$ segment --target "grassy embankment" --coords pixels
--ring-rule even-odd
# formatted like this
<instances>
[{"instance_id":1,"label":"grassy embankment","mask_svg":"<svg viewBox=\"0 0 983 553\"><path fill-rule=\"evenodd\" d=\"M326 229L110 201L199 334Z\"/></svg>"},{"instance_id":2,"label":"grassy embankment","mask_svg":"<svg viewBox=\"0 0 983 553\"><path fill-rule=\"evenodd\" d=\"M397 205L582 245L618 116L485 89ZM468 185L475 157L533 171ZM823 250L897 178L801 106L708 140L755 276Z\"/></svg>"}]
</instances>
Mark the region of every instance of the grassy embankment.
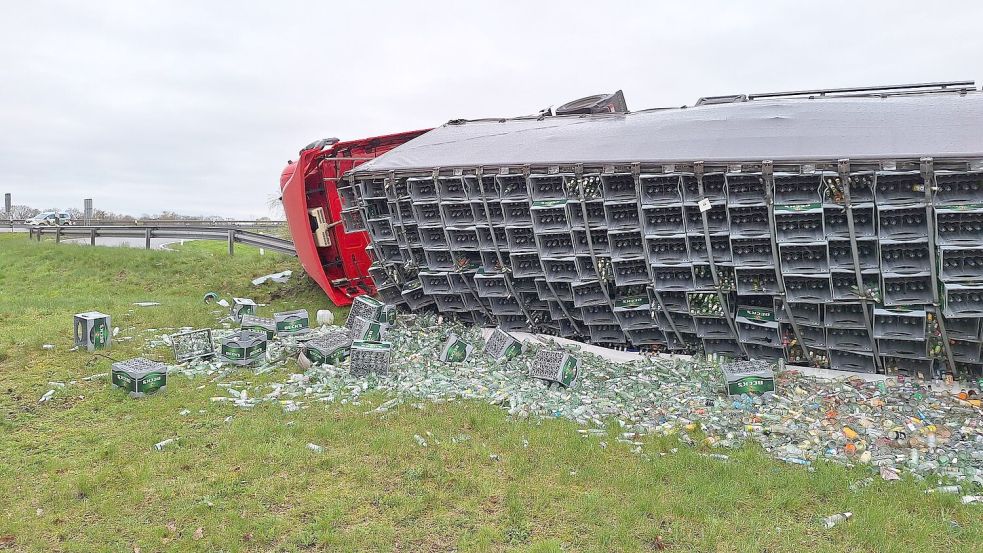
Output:
<instances>
[{"instance_id":1,"label":"grassy embankment","mask_svg":"<svg viewBox=\"0 0 983 553\"><path fill-rule=\"evenodd\" d=\"M980 506L959 506L957 496L924 495L925 482L877 483L855 494L847 486L868 472L821 465L812 473L775 462L753 447L736 451L728 464L710 460L689 449L668 438L646 439L648 462L611 439L609 448L579 436L572 422L511 420L497 407L477 403L430 405L421 410L405 406L385 415L364 413L386 398L370 393L361 406L324 405L289 414L273 406L244 411L208 400L222 391L207 381L174 377L165 393L136 401L111 388L106 380L82 382L81 377L109 370L109 359L71 351L71 315L79 311L104 310L132 341L117 343L108 354L118 359L144 354L145 329L184 326L215 326L216 315L200 299L206 291L250 297L268 305L259 314L290 308L324 309L328 300L301 272L294 259L240 247L231 259L222 244L194 243L175 253L34 243L19 235L0 235L0 550L29 551L501 551L708 551L967 551L983 549L983 516ZM251 277L287 268L296 270L290 284L252 288ZM821 529L817 517L843 511L854 511L855 519L829 530ZM37 402L52 381L79 380L42 405ZM173 436L181 437L177 446L155 453L152 444ZM442 443L420 448L412 436L428 432ZM135 301L158 301L159 307L135 308ZM308 441L325 446L320 455L306 449ZM258 382L247 370L234 378ZM471 439L453 444L449 438L464 434ZM149 352L163 360L166 350Z\"/></svg>"}]
</instances>

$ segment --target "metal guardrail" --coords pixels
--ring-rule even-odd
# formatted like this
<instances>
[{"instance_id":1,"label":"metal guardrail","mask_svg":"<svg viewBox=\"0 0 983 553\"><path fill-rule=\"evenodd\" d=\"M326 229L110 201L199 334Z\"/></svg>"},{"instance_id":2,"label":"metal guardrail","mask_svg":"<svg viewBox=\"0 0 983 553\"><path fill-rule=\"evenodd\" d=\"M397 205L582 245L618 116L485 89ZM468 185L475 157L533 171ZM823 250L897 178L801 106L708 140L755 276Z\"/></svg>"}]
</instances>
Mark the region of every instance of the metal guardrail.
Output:
<instances>
[{"instance_id":1,"label":"metal guardrail","mask_svg":"<svg viewBox=\"0 0 983 553\"><path fill-rule=\"evenodd\" d=\"M288 240L231 227L212 227L142 226L53 226L29 227L30 237L39 241L46 236L53 236L57 243L66 238L76 239L88 238L91 245L96 245L97 238L104 237L127 238L145 238L146 249L151 249L151 240L155 238L194 240L218 240L227 242L230 256L234 254L234 247L236 243L248 245L295 256L296 252L294 244Z\"/></svg>"},{"instance_id":2,"label":"metal guardrail","mask_svg":"<svg viewBox=\"0 0 983 553\"><path fill-rule=\"evenodd\" d=\"M295 246L292 241L247 231L235 230L233 243L235 242L291 255L296 256L296 251Z\"/></svg>"}]
</instances>

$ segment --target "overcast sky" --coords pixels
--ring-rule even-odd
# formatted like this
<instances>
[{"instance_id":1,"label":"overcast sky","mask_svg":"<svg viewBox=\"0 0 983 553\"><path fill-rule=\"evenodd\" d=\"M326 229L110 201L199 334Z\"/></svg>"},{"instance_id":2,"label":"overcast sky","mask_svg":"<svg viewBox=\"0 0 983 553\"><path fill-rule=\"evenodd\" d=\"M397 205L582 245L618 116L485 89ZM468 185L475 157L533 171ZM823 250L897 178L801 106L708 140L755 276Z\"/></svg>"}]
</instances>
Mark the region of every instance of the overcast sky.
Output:
<instances>
[{"instance_id":1,"label":"overcast sky","mask_svg":"<svg viewBox=\"0 0 983 553\"><path fill-rule=\"evenodd\" d=\"M350 139L439 125L451 119L527 114L586 95L623 89L630 109L692 104L701 96L811 88L983 78L982 2L670 2L495 1L374 3L276 2L274 7L241 2L102 1L94 2L2 2L0 17L0 192L12 192L15 204L62 208L79 207L90 196L98 208L137 215L169 210L247 218L269 215L268 199L277 196L280 170L308 142L328 136Z\"/></svg>"}]
</instances>

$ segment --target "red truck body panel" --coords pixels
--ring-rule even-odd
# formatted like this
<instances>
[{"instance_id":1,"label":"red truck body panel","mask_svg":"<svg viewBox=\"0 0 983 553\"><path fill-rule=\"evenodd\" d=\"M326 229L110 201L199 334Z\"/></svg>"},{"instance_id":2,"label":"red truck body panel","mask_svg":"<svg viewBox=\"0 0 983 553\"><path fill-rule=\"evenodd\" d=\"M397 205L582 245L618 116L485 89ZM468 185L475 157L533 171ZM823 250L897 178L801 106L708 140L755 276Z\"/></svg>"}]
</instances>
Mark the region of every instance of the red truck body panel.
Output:
<instances>
[{"instance_id":1,"label":"red truck body panel","mask_svg":"<svg viewBox=\"0 0 983 553\"><path fill-rule=\"evenodd\" d=\"M420 130L336 143L302 151L297 162L286 166L281 175L281 194L287 222L299 259L306 272L316 281L336 306L350 305L354 297L363 294L373 295L377 292L367 270L372 261L365 249L370 242L366 232L345 233L340 214L343 207L337 192L337 182L345 172L406 142L428 131ZM312 219L309 209L323 209L330 245L318 247L315 237L316 222Z\"/></svg>"}]
</instances>

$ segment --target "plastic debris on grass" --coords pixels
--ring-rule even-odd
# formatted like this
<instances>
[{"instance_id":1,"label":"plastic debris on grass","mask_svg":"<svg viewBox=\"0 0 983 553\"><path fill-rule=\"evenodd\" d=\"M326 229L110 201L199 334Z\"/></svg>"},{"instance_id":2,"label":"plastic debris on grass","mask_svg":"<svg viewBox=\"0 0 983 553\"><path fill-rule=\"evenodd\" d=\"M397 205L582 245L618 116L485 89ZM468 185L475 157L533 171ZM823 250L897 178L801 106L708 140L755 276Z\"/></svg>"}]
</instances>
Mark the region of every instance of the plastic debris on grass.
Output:
<instances>
[{"instance_id":1,"label":"plastic debris on grass","mask_svg":"<svg viewBox=\"0 0 983 553\"><path fill-rule=\"evenodd\" d=\"M177 438L170 438L157 443L153 446L156 451L163 451L167 447L177 442Z\"/></svg>"},{"instance_id":2,"label":"plastic debris on grass","mask_svg":"<svg viewBox=\"0 0 983 553\"><path fill-rule=\"evenodd\" d=\"M292 274L292 270L286 270L281 272L270 274L256 278L251 281L254 286L258 286L263 284L268 281L271 281L280 284L287 283Z\"/></svg>"},{"instance_id":3,"label":"plastic debris on grass","mask_svg":"<svg viewBox=\"0 0 983 553\"><path fill-rule=\"evenodd\" d=\"M735 448L756 441L774 458L811 469L820 459L844 465L865 465L888 481L907 473L917 478L933 476L983 485L983 417L980 408L949 393L912 380L877 383L856 379L819 380L788 369L775 375L776 390L759 395L728 396L719 363L698 358L655 356L617 364L572 345L527 343L522 353L510 360L496 361L484 354L480 329L439 320L433 315L401 315L385 337L392 345L392 366L388 375L352 376L347 359L336 364L311 364L306 370L296 364L304 340L344 331L344 327L322 326L301 337L284 337L270 342L265 358L254 367L241 367L214 360L171 365L169 373L210 380L226 391L211 401L249 409L261 404L275 404L290 412L329 402L359 405L363 394L374 389L390 396L383 404L366 412L382 415L402 405L423 409L425 404L473 400L500 406L515 418L562 417L581 424L583 436L608 437L607 422L617 421L622 433L616 440L642 455L642 435L678 435L684 443L707 450ZM579 378L568 388L528 376L539 350L565 351L580 358ZM444 363L437 359L451 334L473 346L476 353L457 363ZM735 463L722 452L712 452L708 458ZM267 375L259 385L245 382L250 375ZM219 329L212 332L218 338L235 331ZM150 346L165 346L166 337L150 342ZM417 443L424 448L429 440L416 434ZM865 479L856 489L870 485Z\"/></svg>"},{"instance_id":4,"label":"plastic debris on grass","mask_svg":"<svg viewBox=\"0 0 983 553\"><path fill-rule=\"evenodd\" d=\"M853 513L849 512L845 512L832 515L823 519L822 521L824 528L829 529L840 523L844 522L853 517Z\"/></svg>"},{"instance_id":5,"label":"plastic debris on grass","mask_svg":"<svg viewBox=\"0 0 983 553\"><path fill-rule=\"evenodd\" d=\"M334 323L334 315L332 311L328 310L318 310L316 313L316 320L318 325L330 325Z\"/></svg>"}]
</instances>

